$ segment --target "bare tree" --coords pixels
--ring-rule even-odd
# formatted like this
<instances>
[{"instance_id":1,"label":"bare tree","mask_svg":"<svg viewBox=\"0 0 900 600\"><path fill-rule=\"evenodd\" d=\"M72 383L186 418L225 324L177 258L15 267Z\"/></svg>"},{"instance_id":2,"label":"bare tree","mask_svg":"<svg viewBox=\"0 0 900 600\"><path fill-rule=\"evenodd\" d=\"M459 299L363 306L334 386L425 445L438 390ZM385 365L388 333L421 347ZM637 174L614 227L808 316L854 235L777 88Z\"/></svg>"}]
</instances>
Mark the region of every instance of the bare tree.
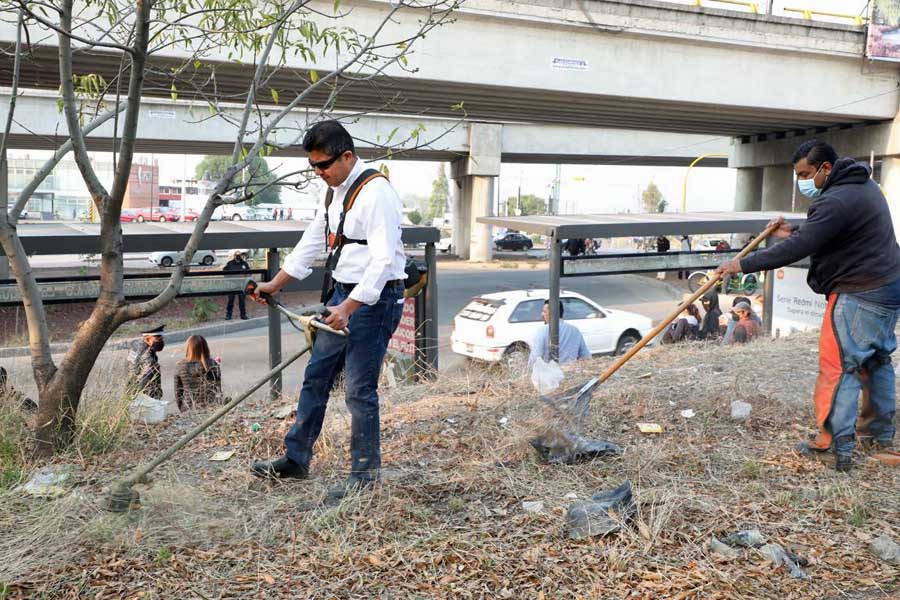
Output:
<instances>
[{"instance_id":1,"label":"bare tree","mask_svg":"<svg viewBox=\"0 0 900 600\"><path fill-rule=\"evenodd\" d=\"M35 436L37 454L46 455L72 441L78 407L88 377L107 339L124 323L154 314L175 298L215 209L222 204L244 202L270 185L301 185L310 175L305 172L283 173L262 183L246 170L255 157L263 157L298 141L310 123L329 116L335 101L349 85L381 85L390 70L412 70L407 63L415 41L449 21L460 0L393 0L369 31L363 32L344 26L345 15L337 0L328 12L308 0L41 0L6 0L6 9L0 2L0 16L17 21L17 36L11 101L0 152L0 163L5 171L6 142L13 122L20 77L20 57L27 57L31 46L54 36L59 58L60 108L68 128L68 138L9 206L5 188L0 196L0 240L22 296L27 321L33 374L38 387L39 407ZM209 118L225 119L238 127L229 167L217 181L164 291L146 302L127 302L123 289L123 242L120 215L132 165L142 97L160 93L164 84L173 101L186 96L209 104ZM47 323L39 289L17 232L17 222L32 194L59 161L71 151L100 219L100 292L89 318L82 324L58 365L51 356ZM84 138L110 119L115 123L114 173L108 186L99 178L92 165ZM215 59L247 62L253 72L239 96L244 106L236 122L221 106L237 98L219 88ZM118 57L119 69L112 77L73 71L73 55L86 49ZM428 144L418 126L403 139L388 139L383 148L386 154ZM287 69L290 56L301 56L312 64L319 56L335 66L329 70ZM274 74L292 73L292 93L268 86ZM398 99L382 88L386 109ZM301 106L308 110L302 119L293 119ZM319 98L315 110L308 112L312 98Z\"/></svg>"}]
</instances>

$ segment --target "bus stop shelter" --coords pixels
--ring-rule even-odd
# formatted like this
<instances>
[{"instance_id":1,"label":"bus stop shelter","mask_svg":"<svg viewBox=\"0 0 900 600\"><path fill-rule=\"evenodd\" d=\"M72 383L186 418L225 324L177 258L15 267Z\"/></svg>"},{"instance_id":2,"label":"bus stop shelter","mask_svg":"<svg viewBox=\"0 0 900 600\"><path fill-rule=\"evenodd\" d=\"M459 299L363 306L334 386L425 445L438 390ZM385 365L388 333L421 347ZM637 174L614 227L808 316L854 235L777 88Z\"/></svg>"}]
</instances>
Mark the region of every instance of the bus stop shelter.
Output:
<instances>
[{"instance_id":1,"label":"bus stop shelter","mask_svg":"<svg viewBox=\"0 0 900 600\"><path fill-rule=\"evenodd\" d=\"M279 249L293 248L302 236L309 223L298 221L227 221L210 223L199 245L199 250L264 249L266 254L266 269L246 273L266 280L273 278L280 268ZM406 226L402 228L402 240L406 246L424 247L424 262L427 284L417 301L421 318L416 331L416 364L426 371L436 372L438 367L437 288L435 243L440 239L440 231L434 227ZM19 224L17 232L28 255L88 255L100 253L100 225L87 223L53 223ZM194 228L193 223L122 223L124 253L146 253L158 251L178 251L184 248ZM99 276L72 276L38 279L38 285L45 303L91 301L96 298ZM181 296L200 296L219 295L242 290L244 278L224 275L221 271L193 269L182 282ZM157 274L127 274L125 281L126 299L152 298L167 286L170 271ZM272 367L281 362L281 315L274 307L268 306L268 330L269 362ZM321 290L324 269L318 266L309 277L286 287L285 291ZM14 280L0 278L0 304L22 303ZM281 378L280 374L271 383L272 395L281 393ZM0 247L0 259L5 256Z\"/></svg>"},{"instance_id":2,"label":"bus stop shelter","mask_svg":"<svg viewBox=\"0 0 900 600\"><path fill-rule=\"evenodd\" d=\"M725 251L692 251L688 252L600 254L574 257L562 255L563 241L573 238L600 238L729 234L759 234L770 221L781 214L790 224L799 225L805 221L806 215L769 212L698 212L694 213L677 213L558 215L512 217L478 217L477 222L524 233L542 235L548 237L549 271L550 345L552 358L557 356L558 348L560 286L562 278L712 268L737 255L741 248ZM764 297L764 327L771 332L772 294L772 277L766 276Z\"/></svg>"}]
</instances>

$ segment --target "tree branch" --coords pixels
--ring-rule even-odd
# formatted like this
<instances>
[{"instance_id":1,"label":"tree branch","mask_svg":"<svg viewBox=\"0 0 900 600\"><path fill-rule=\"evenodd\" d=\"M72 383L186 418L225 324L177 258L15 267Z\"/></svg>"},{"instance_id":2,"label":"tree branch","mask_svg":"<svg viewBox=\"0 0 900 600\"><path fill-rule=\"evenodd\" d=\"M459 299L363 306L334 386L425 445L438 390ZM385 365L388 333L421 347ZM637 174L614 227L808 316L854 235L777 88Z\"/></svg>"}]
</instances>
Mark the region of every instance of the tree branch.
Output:
<instances>
[{"instance_id":1,"label":"tree branch","mask_svg":"<svg viewBox=\"0 0 900 600\"><path fill-rule=\"evenodd\" d=\"M14 114L18 91L19 76L20 72L21 41L24 17L24 10L20 8L18 15L18 20L16 30L16 35L15 54L12 78L12 84L7 119L3 134L2 140L0 140L0 156L5 157Z\"/></svg>"}]
</instances>

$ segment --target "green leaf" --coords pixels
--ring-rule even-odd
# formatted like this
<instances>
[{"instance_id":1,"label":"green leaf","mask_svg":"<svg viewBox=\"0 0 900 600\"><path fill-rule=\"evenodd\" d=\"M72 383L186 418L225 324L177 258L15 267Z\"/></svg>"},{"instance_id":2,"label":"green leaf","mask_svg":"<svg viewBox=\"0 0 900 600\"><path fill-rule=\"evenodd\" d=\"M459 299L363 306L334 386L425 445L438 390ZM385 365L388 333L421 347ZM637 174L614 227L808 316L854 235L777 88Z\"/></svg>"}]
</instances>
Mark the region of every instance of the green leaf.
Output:
<instances>
[{"instance_id":1,"label":"green leaf","mask_svg":"<svg viewBox=\"0 0 900 600\"><path fill-rule=\"evenodd\" d=\"M273 100L277 105L279 102L279 95L277 90L273 88L270 88L271 95L273 99Z\"/></svg>"},{"instance_id":2,"label":"green leaf","mask_svg":"<svg viewBox=\"0 0 900 600\"><path fill-rule=\"evenodd\" d=\"M451 107L451 110L456 111L460 111L464 109L464 102L459 102Z\"/></svg>"},{"instance_id":3,"label":"green leaf","mask_svg":"<svg viewBox=\"0 0 900 600\"><path fill-rule=\"evenodd\" d=\"M170 93L171 91L171 100L176 101L178 96L177 89L175 83L173 82L171 86Z\"/></svg>"},{"instance_id":4,"label":"green leaf","mask_svg":"<svg viewBox=\"0 0 900 600\"><path fill-rule=\"evenodd\" d=\"M334 12L337 12L339 8L340 4L340 0L334 0L334 8L333 6Z\"/></svg>"},{"instance_id":5,"label":"green leaf","mask_svg":"<svg viewBox=\"0 0 900 600\"><path fill-rule=\"evenodd\" d=\"M314 84L318 81L319 77L319 76L316 70L310 70L309 74L311 82Z\"/></svg>"},{"instance_id":6,"label":"green leaf","mask_svg":"<svg viewBox=\"0 0 900 600\"><path fill-rule=\"evenodd\" d=\"M64 109L64 100L60 97L57 101L57 105L59 113L62 113Z\"/></svg>"},{"instance_id":7,"label":"green leaf","mask_svg":"<svg viewBox=\"0 0 900 600\"><path fill-rule=\"evenodd\" d=\"M389 178L390 176L390 172L389 168L387 164L382 164L379 169L385 176Z\"/></svg>"},{"instance_id":8,"label":"green leaf","mask_svg":"<svg viewBox=\"0 0 900 600\"><path fill-rule=\"evenodd\" d=\"M390 143L394 137L397 133L399 129L398 127L395 127L390 133L387 138L385 143Z\"/></svg>"},{"instance_id":9,"label":"green leaf","mask_svg":"<svg viewBox=\"0 0 900 600\"><path fill-rule=\"evenodd\" d=\"M202 64L202 63L199 59L195 59L193 62L193 67L194 65L195 70L199 70L201 68Z\"/></svg>"}]
</instances>

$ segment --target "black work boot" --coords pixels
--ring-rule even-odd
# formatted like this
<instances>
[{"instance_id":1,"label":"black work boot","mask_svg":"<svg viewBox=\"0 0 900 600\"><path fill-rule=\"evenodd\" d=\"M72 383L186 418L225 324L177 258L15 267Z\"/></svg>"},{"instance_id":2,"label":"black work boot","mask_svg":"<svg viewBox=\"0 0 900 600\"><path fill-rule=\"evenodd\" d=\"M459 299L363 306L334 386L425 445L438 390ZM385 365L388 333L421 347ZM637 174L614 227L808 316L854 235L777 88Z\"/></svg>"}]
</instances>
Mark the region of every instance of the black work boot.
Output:
<instances>
[{"instance_id":1,"label":"black work boot","mask_svg":"<svg viewBox=\"0 0 900 600\"><path fill-rule=\"evenodd\" d=\"M286 456L283 456L271 461L262 461L254 463L252 467L252 473L257 476L272 479L284 479L288 478L297 479L308 479L308 468L292 460Z\"/></svg>"},{"instance_id":2,"label":"black work boot","mask_svg":"<svg viewBox=\"0 0 900 600\"><path fill-rule=\"evenodd\" d=\"M842 472L846 473L851 471L852 467L852 454L836 454L835 471Z\"/></svg>"},{"instance_id":3,"label":"black work boot","mask_svg":"<svg viewBox=\"0 0 900 600\"><path fill-rule=\"evenodd\" d=\"M836 456L835 469L840 472L849 472L852 467L852 460L853 444L855 440L855 436L851 435L849 436L843 436L834 438L834 445ZM847 444L851 445L848 453L846 449ZM846 448L842 451L838 451L838 448Z\"/></svg>"}]
</instances>

